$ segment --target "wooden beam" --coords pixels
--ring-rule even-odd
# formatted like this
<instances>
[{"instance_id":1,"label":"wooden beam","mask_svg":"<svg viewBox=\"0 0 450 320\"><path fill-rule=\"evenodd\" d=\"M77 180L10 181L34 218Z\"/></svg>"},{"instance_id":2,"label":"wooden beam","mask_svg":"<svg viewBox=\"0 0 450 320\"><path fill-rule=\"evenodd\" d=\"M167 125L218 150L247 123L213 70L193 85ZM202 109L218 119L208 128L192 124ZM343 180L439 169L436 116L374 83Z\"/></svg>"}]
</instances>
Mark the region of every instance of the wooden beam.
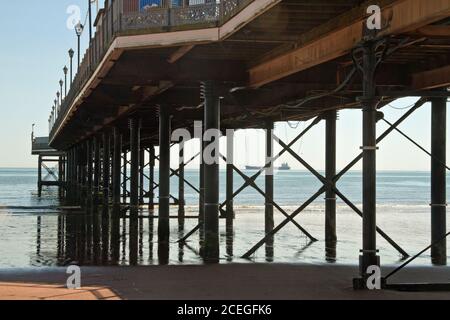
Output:
<instances>
[{"instance_id":1,"label":"wooden beam","mask_svg":"<svg viewBox=\"0 0 450 320\"><path fill-rule=\"evenodd\" d=\"M365 17L360 15L352 24L339 28L335 31L324 36L318 38L290 52L274 58L254 67L249 70L250 78L249 86L253 87L258 87L312 67L332 60L349 53L352 48L363 39L363 24ZM382 8L382 12L385 25L383 30L379 35L387 35L398 34L412 31L429 24L440 20L450 16L450 0L435 0L431 1L415 0L399 0L388 6Z\"/></svg>"},{"instance_id":2,"label":"wooden beam","mask_svg":"<svg viewBox=\"0 0 450 320\"><path fill-rule=\"evenodd\" d=\"M187 45L179 48L169 57L167 61L172 64L179 60L180 59L189 52L196 46L192 45Z\"/></svg>"},{"instance_id":3,"label":"wooden beam","mask_svg":"<svg viewBox=\"0 0 450 320\"><path fill-rule=\"evenodd\" d=\"M428 26L422 27L416 30L414 33L418 35L430 37L450 37L450 26L446 25L430 25Z\"/></svg>"},{"instance_id":4,"label":"wooden beam","mask_svg":"<svg viewBox=\"0 0 450 320\"><path fill-rule=\"evenodd\" d=\"M423 72L417 73L412 75L412 88L417 89L429 89L445 87L450 87L450 65L448 65L443 67Z\"/></svg>"}]
</instances>

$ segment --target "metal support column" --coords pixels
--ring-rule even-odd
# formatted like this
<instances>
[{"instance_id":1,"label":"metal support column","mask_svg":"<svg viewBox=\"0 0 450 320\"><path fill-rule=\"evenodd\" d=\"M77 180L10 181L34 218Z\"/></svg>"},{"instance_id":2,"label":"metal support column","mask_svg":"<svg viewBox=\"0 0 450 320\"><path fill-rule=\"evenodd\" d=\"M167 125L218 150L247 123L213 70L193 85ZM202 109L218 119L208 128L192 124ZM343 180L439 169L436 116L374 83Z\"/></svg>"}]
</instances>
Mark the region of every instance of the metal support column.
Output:
<instances>
[{"instance_id":1,"label":"metal support column","mask_svg":"<svg viewBox=\"0 0 450 320\"><path fill-rule=\"evenodd\" d=\"M203 137L204 129L203 125L201 129L202 136L200 139L200 153L199 176L199 214L199 227L200 225L199 232L199 255L203 257L204 251L204 237L205 239L204 230L204 221L205 217L204 212L204 198L205 194L204 185L204 144Z\"/></svg>"},{"instance_id":2,"label":"metal support column","mask_svg":"<svg viewBox=\"0 0 450 320\"><path fill-rule=\"evenodd\" d=\"M178 220L179 230L182 231L184 230L185 220L185 181L184 183L185 175L185 170L184 165L185 167L184 158L184 142L180 142L179 147L179 166L178 179L178 198L179 202L178 215Z\"/></svg>"},{"instance_id":3,"label":"metal support column","mask_svg":"<svg viewBox=\"0 0 450 320\"><path fill-rule=\"evenodd\" d=\"M374 265L380 266L380 262L376 243L376 152L377 148L376 135L377 102L376 95L375 73L376 69L376 43L372 41L367 41L363 46L363 96L361 100L363 112L363 163L362 167L363 173L362 183L363 187L362 203L363 209L363 226L362 231L363 237L363 247L361 251L360 262L360 274L363 280L367 278L367 267Z\"/></svg>"},{"instance_id":4,"label":"metal support column","mask_svg":"<svg viewBox=\"0 0 450 320\"><path fill-rule=\"evenodd\" d=\"M80 151L79 159L80 165L80 182L81 192L80 205L86 205L86 200L85 202L87 191L87 161L86 150L86 146L85 144L81 144L79 149Z\"/></svg>"},{"instance_id":5,"label":"metal support column","mask_svg":"<svg viewBox=\"0 0 450 320\"><path fill-rule=\"evenodd\" d=\"M118 128L114 127L113 132L114 147L113 154L113 175L112 179L113 191L113 201L114 213L116 213L120 210L121 198L121 158L122 138Z\"/></svg>"},{"instance_id":6,"label":"metal support column","mask_svg":"<svg viewBox=\"0 0 450 320\"><path fill-rule=\"evenodd\" d=\"M80 196L81 182L79 154L79 146L75 146L77 147L74 147L74 182L75 186L74 190L75 196L75 202L77 205L80 204Z\"/></svg>"},{"instance_id":7,"label":"metal support column","mask_svg":"<svg viewBox=\"0 0 450 320\"><path fill-rule=\"evenodd\" d=\"M137 217L138 212L139 200L139 178L140 140L140 122L137 118L133 118L129 120L130 132L130 144L131 148L130 157L130 202L132 211L132 215Z\"/></svg>"},{"instance_id":8,"label":"metal support column","mask_svg":"<svg viewBox=\"0 0 450 320\"><path fill-rule=\"evenodd\" d=\"M102 185L103 193L103 204L104 208L108 208L109 206L109 198L110 176L110 134L106 132L104 133L103 134L103 181Z\"/></svg>"},{"instance_id":9,"label":"metal support column","mask_svg":"<svg viewBox=\"0 0 450 320\"><path fill-rule=\"evenodd\" d=\"M145 203L144 198L145 194L144 185L145 165L145 148L141 148L139 152L139 204L142 205Z\"/></svg>"},{"instance_id":10,"label":"metal support column","mask_svg":"<svg viewBox=\"0 0 450 320\"><path fill-rule=\"evenodd\" d=\"M325 164L326 178L328 181L332 181L336 174L336 126L337 112L335 111L329 111L325 116L326 121L325 144ZM325 201L325 232L326 248L330 250L336 247L337 238L336 233L336 194L332 188L328 188L326 192Z\"/></svg>"},{"instance_id":11,"label":"metal support column","mask_svg":"<svg viewBox=\"0 0 450 320\"><path fill-rule=\"evenodd\" d=\"M58 190L59 198L62 199L64 191L63 182L64 184L64 169L63 171L64 164L63 160L64 158L63 156L59 156L58 159L58 181L59 185L58 186Z\"/></svg>"},{"instance_id":12,"label":"metal support column","mask_svg":"<svg viewBox=\"0 0 450 320\"><path fill-rule=\"evenodd\" d=\"M128 165L128 150L125 150L123 153L123 162L122 181L122 200L124 204L126 204L128 195L127 194L127 183L128 175L127 177Z\"/></svg>"},{"instance_id":13,"label":"metal support column","mask_svg":"<svg viewBox=\"0 0 450 320\"><path fill-rule=\"evenodd\" d=\"M86 143L87 164L87 198L86 196L87 201L86 203L87 207L91 207L92 203L93 189L93 145L92 140L87 140Z\"/></svg>"},{"instance_id":14,"label":"metal support column","mask_svg":"<svg viewBox=\"0 0 450 320\"><path fill-rule=\"evenodd\" d=\"M67 204L71 204L73 192L72 191L72 149L67 150L66 163L66 200Z\"/></svg>"},{"instance_id":15,"label":"metal support column","mask_svg":"<svg viewBox=\"0 0 450 320\"><path fill-rule=\"evenodd\" d=\"M226 207L226 227L227 237L233 237L234 212L234 203L233 199L234 187L234 166L233 168L234 160L234 134L231 133L227 133L227 155L226 178L226 200L227 198Z\"/></svg>"},{"instance_id":16,"label":"metal support column","mask_svg":"<svg viewBox=\"0 0 450 320\"><path fill-rule=\"evenodd\" d=\"M155 177L154 173L155 161L155 148L152 144L150 147L149 158L150 156L149 163L150 166L149 171L149 210L154 210L154 193Z\"/></svg>"},{"instance_id":17,"label":"metal support column","mask_svg":"<svg viewBox=\"0 0 450 320\"><path fill-rule=\"evenodd\" d=\"M170 199L170 154L171 132L171 123L170 114L167 106L160 106L159 131L160 161L159 184L159 211L158 234L159 243L158 254L160 258L160 262L163 263L167 262L168 257L170 229L169 223L170 205L169 203Z\"/></svg>"},{"instance_id":18,"label":"metal support column","mask_svg":"<svg viewBox=\"0 0 450 320\"><path fill-rule=\"evenodd\" d=\"M431 165L431 242L436 244L431 247L432 264L443 265L447 264L447 252L446 239L439 242L446 234L446 169L444 165L446 162L446 98L433 98L432 103L431 128L431 152L432 156Z\"/></svg>"},{"instance_id":19,"label":"metal support column","mask_svg":"<svg viewBox=\"0 0 450 320\"><path fill-rule=\"evenodd\" d=\"M204 261L208 263L218 263L220 254L219 249L219 149L220 127L220 100L216 91L216 87L215 83L211 81L203 82L204 98L205 140L205 147L208 158L204 156L204 202L204 228L205 232Z\"/></svg>"},{"instance_id":20,"label":"metal support column","mask_svg":"<svg viewBox=\"0 0 450 320\"><path fill-rule=\"evenodd\" d=\"M139 182L140 138L140 120L136 118L129 118L130 136L130 210L130 222L129 231L130 237L129 241L130 263L133 265L137 264L138 258L138 246L139 242L138 235L139 195Z\"/></svg>"},{"instance_id":21,"label":"metal support column","mask_svg":"<svg viewBox=\"0 0 450 320\"><path fill-rule=\"evenodd\" d=\"M269 234L273 230L274 226L274 211L273 207L274 189L273 147L273 140L272 136L274 127L273 122L268 122L266 125L266 157L265 164L266 162L265 179L265 234ZM268 258L273 257L273 253L274 237L270 236L266 242L266 255Z\"/></svg>"},{"instance_id":22,"label":"metal support column","mask_svg":"<svg viewBox=\"0 0 450 320\"><path fill-rule=\"evenodd\" d=\"M93 144L94 150L94 166L93 187L93 202L94 206L98 206L99 204L100 179L101 171L100 150L100 139L96 136L93 141L94 145Z\"/></svg>"},{"instance_id":23,"label":"metal support column","mask_svg":"<svg viewBox=\"0 0 450 320\"><path fill-rule=\"evenodd\" d=\"M38 160L38 197L40 198L42 194L42 157L43 156L39 155Z\"/></svg>"}]
</instances>

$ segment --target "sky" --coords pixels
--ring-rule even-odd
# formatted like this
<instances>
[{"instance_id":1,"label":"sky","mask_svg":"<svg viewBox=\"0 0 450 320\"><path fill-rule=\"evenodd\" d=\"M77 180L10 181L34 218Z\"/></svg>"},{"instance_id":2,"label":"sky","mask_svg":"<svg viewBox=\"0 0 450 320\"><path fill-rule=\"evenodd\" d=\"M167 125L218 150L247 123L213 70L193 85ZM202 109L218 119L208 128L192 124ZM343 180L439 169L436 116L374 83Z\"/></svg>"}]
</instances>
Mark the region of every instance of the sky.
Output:
<instances>
[{"instance_id":1,"label":"sky","mask_svg":"<svg viewBox=\"0 0 450 320\"><path fill-rule=\"evenodd\" d=\"M16 168L21 167L33 168L37 166L37 158L31 155L31 126L35 124L35 136L48 136L48 116L59 86L58 82L63 76L62 68L69 63L68 53L69 48L76 49L76 37L74 31L66 26L71 14L66 12L71 5L80 6L82 21L86 15L87 1L42 0L23 3L14 1L4 1L0 13L0 38L2 42L0 53L0 167ZM377 168L381 170L415 170L428 171L430 167L429 157L395 131L379 145ZM362 112L358 110L345 110L340 112L337 124L337 167L342 168L359 153L362 139ZM264 133L255 129L236 132L235 151L235 162L239 166L264 164ZM324 169L325 147L324 124L322 121L292 148L298 152L317 169ZM430 104L426 104L402 124L401 129L429 151L430 148ZM410 106L416 100L410 97L392 103L392 107L382 108L387 120L393 122L406 111L396 109ZM275 132L285 143L294 138L307 124L299 123L296 130L284 123L277 123ZM303 169L293 158L287 155L282 157L277 165L287 161L294 169ZM195 153L198 148L198 141L186 144L186 158ZM87 31L82 38L82 52L86 49ZM380 123L378 127L379 134L386 129L386 125ZM176 160L173 156L172 165L176 168ZM450 126L446 136L449 141ZM293 122L290 126L294 127L298 124ZM450 160L450 147L447 156ZM20 18L15 14L20 12ZM359 164L355 169L361 169Z\"/></svg>"}]
</instances>

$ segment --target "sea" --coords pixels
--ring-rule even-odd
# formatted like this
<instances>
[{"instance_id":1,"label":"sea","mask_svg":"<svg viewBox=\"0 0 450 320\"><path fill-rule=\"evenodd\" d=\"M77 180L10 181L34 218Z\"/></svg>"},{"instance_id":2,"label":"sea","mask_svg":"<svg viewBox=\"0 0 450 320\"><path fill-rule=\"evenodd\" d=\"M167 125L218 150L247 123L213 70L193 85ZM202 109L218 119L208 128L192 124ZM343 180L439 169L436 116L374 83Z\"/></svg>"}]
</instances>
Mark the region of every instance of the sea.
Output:
<instances>
[{"instance_id":1,"label":"sea","mask_svg":"<svg viewBox=\"0 0 450 320\"><path fill-rule=\"evenodd\" d=\"M68 206L60 199L56 187L44 188L41 199L37 194L37 169L0 169L0 268L56 267L76 263L82 265L130 265L129 220L127 216L117 219L118 227L114 227L110 213L86 211ZM262 246L248 260L241 257L264 237L264 197L250 186L237 196L234 201L235 219L233 232L226 232L225 221L220 220L220 263L250 263L357 264L362 244L362 218L338 198L337 205L337 245L330 247L325 244L325 233L324 194L319 197L294 219L318 241L312 242L294 223L289 223L275 235L273 245ZM378 171L377 176L377 225L411 256L419 252L430 244L430 172ZM178 206L171 205L170 244L167 264L202 264L199 254L199 232L194 232L183 245L177 242L198 224L198 193L187 184L185 188L186 208L186 219L184 229L180 231L177 218ZM308 172L292 170L274 172L275 202L288 214L292 213L320 188L321 183ZM144 206L140 213L138 232L139 245L136 252L138 265L156 265L162 263L159 257L157 238L157 206L153 213ZM353 171L345 175L337 184L338 189L360 209L361 205L362 172ZM378 234L377 243L382 264L399 265L404 261L402 255ZM199 184L199 174L197 170L187 170L185 174L187 180L197 189ZM430 252L426 251L410 264L426 266L431 265ZM220 171L220 197L223 202L225 198L225 171ZM174 197L178 197L178 179L171 178L171 191ZM284 220L285 216L275 209L275 226ZM244 180L236 174L234 180L234 191L243 184ZM256 179L256 184L264 191L264 175ZM255 171L242 170L250 177Z\"/></svg>"}]
</instances>

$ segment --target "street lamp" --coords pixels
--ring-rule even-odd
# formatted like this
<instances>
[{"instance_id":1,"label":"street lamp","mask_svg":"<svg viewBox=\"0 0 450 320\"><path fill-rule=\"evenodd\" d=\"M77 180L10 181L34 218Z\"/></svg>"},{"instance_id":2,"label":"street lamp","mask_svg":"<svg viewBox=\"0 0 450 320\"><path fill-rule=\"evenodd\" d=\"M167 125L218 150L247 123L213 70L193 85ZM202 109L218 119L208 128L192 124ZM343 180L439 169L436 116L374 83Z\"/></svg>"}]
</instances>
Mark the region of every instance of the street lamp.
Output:
<instances>
[{"instance_id":1,"label":"street lamp","mask_svg":"<svg viewBox=\"0 0 450 320\"><path fill-rule=\"evenodd\" d=\"M72 87L73 77L73 61L74 51L73 49L69 49L68 54L69 52L70 62L70 81Z\"/></svg>"},{"instance_id":2,"label":"street lamp","mask_svg":"<svg viewBox=\"0 0 450 320\"><path fill-rule=\"evenodd\" d=\"M63 70L65 79L64 80L64 86L65 98L67 95L67 76L68 70L67 66L64 66Z\"/></svg>"},{"instance_id":3,"label":"street lamp","mask_svg":"<svg viewBox=\"0 0 450 320\"><path fill-rule=\"evenodd\" d=\"M60 106L60 92L58 91L56 95L57 95L57 113L59 116Z\"/></svg>"},{"instance_id":4,"label":"street lamp","mask_svg":"<svg viewBox=\"0 0 450 320\"><path fill-rule=\"evenodd\" d=\"M59 82L60 88L61 104L62 106L63 94L63 85L64 83L62 79L61 78Z\"/></svg>"},{"instance_id":5,"label":"street lamp","mask_svg":"<svg viewBox=\"0 0 450 320\"><path fill-rule=\"evenodd\" d=\"M55 118L58 117L59 111L58 113L59 107L59 92L56 92L55 107Z\"/></svg>"},{"instance_id":6,"label":"street lamp","mask_svg":"<svg viewBox=\"0 0 450 320\"><path fill-rule=\"evenodd\" d=\"M78 44L78 69L80 66L80 38L82 34L84 27L81 23L80 21L75 27L75 31L77 36Z\"/></svg>"}]
</instances>

